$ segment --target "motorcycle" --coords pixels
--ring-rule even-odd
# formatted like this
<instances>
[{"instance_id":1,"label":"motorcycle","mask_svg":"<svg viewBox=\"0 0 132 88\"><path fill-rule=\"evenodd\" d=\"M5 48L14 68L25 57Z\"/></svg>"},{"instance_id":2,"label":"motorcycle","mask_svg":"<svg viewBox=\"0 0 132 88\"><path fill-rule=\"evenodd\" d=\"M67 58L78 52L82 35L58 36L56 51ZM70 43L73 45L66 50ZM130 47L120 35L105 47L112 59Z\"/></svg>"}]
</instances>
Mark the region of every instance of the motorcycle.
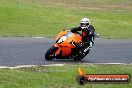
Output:
<instances>
[{"instance_id":1,"label":"motorcycle","mask_svg":"<svg viewBox=\"0 0 132 88\"><path fill-rule=\"evenodd\" d=\"M58 59L75 59L73 60L78 61L82 59L83 59L83 57L79 57L80 54L81 56L81 53L78 53L78 55L74 55L73 57L73 52L75 52L74 49L76 48L75 44L78 44L82 42L82 38L80 33L79 32L75 33L71 33L73 32L66 30L62 30L64 31L61 31L58 35L56 39L56 41L54 45L55 46L53 46L49 49L47 51L45 55L45 59L47 60ZM87 51L89 50L89 46L87 49L84 50Z\"/></svg>"}]
</instances>

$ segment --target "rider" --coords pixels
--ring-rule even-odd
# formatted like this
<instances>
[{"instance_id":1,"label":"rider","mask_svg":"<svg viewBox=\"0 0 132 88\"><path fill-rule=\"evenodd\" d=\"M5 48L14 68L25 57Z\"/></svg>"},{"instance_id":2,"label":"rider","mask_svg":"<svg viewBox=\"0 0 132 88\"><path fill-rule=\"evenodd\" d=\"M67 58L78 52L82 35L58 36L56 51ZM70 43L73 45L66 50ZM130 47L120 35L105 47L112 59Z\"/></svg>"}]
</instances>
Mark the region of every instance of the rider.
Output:
<instances>
[{"instance_id":1,"label":"rider","mask_svg":"<svg viewBox=\"0 0 132 88\"><path fill-rule=\"evenodd\" d=\"M85 56L87 55L85 54L88 54L90 50L91 46L92 47L94 43L94 34L95 28L91 25L90 24L90 20L86 18L83 18L82 20L81 18L80 25L81 26L72 28L69 30L74 33L78 31L82 31L81 36L82 34L82 40L83 42L79 44L74 44L76 43L72 42L77 48L75 49L75 53L72 54L74 54L78 53L78 54L81 55L84 55L80 57L83 58ZM79 48L79 50L82 49L80 53L82 53L82 54L79 54L79 53L80 52L77 52Z\"/></svg>"}]
</instances>

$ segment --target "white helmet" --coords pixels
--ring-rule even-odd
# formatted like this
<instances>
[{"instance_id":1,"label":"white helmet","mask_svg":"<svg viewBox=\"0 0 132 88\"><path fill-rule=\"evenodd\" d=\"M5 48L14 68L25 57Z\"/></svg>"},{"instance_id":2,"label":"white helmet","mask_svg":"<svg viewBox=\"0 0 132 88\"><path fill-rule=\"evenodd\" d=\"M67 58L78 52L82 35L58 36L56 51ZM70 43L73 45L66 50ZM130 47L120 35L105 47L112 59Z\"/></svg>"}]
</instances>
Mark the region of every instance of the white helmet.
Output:
<instances>
[{"instance_id":1,"label":"white helmet","mask_svg":"<svg viewBox=\"0 0 132 88\"><path fill-rule=\"evenodd\" d=\"M80 23L80 27L83 29L88 28L90 24L90 23L89 19L85 18L81 19Z\"/></svg>"}]
</instances>

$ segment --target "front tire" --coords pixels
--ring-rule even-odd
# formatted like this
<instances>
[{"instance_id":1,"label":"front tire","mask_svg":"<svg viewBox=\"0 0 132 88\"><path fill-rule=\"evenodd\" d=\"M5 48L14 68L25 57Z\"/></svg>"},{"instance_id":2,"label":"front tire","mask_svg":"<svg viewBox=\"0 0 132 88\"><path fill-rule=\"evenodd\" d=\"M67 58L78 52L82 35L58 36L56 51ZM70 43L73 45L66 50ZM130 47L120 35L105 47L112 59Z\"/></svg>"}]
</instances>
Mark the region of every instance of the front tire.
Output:
<instances>
[{"instance_id":1,"label":"front tire","mask_svg":"<svg viewBox=\"0 0 132 88\"><path fill-rule=\"evenodd\" d=\"M54 55L56 51L58 48L54 46L53 46L49 49L48 49L45 55L45 59L49 61L52 61L50 60L54 59Z\"/></svg>"}]
</instances>

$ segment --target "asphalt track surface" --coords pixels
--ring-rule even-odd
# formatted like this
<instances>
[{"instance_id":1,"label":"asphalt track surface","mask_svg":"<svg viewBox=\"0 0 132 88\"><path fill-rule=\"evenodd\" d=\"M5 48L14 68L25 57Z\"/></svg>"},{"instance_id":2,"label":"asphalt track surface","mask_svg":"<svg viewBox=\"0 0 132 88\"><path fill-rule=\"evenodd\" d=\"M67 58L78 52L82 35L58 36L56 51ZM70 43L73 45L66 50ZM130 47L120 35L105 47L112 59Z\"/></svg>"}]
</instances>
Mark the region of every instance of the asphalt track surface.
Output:
<instances>
[{"instance_id":1,"label":"asphalt track surface","mask_svg":"<svg viewBox=\"0 0 132 88\"><path fill-rule=\"evenodd\" d=\"M97 39L95 40L95 44L92 48L90 52L83 60L79 62L75 62L74 60L60 60L46 61L44 56L47 50L48 49L54 44L55 40L56 39L50 38L36 38L26 37L28 38L22 37L1 37L0 40L0 66L10 66L27 65L41 65L58 64L62 64L66 63L70 64L83 63L129 63L127 64L132 63L132 40L128 40L118 39L114 40L108 39Z\"/></svg>"}]
</instances>

